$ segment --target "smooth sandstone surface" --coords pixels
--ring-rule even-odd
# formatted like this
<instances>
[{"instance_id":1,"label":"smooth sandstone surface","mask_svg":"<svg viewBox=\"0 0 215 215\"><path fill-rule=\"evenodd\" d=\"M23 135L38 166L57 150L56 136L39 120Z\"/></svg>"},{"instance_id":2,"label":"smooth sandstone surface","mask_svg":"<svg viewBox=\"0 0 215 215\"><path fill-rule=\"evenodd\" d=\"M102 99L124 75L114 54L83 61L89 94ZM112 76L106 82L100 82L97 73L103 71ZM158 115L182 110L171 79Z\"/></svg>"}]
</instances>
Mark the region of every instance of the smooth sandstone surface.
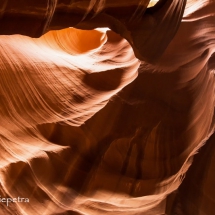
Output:
<instances>
[{"instance_id":1,"label":"smooth sandstone surface","mask_svg":"<svg viewBox=\"0 0 215 215\"><path fill-rule=\"evenodd\" d=\"M140 0L123 1L107 0L6 0L0 2L0 162L0 215L115 215L211 215L215 212L214 171L214 135L215 41L215 0L162 0L158 1ZM19 198L28 198L29 202L11 202L7 206L1 198Z\"/></svg>"}]
</instances>

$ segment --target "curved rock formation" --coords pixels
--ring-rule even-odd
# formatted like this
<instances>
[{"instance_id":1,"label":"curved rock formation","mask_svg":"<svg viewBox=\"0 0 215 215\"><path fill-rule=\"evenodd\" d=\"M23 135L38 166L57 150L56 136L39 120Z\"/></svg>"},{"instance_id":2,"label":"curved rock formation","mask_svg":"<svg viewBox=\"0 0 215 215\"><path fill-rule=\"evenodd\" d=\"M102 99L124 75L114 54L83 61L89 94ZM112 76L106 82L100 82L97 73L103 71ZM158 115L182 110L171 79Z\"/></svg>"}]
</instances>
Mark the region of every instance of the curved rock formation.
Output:
<instances>
[{"instance_id":1,"label":"curved rock formation","mask_svg":"<svg viewBox=\"0 0 215 215\"><path fill-rule=\"evenodd\" d=\"M205 143L208 149L199 154L200 159L208 155L212 159L212 153L206 153L213 148L214 119L215 23L215 1L203 0L199 1L193 0L161 0L153 6L149 5L149 0L119 1L86 0L82 1L52 0L43 1L8 0L1 3L0 35L0 97L1 101L0 112L0 144L1 150L0 165L0 214L53 215L77 214L86 215L116 214L141 215L155 215L171 214L187 215L200 214L211 215L215 209L213 205L213 192L209 190L213 185L213 164L205 162L208 169L207 177L195 180L204 170L203 160L199 165L192 162L194 156ZM186 180L182 183L186 173L191 164L191 168ZM195 183L201 184L201 192L196 188ZM207 198L207 191L211 197L209 202ZM181 200L188 190L188 196ZM193 195L200 195L196 199ZM206 141L211 137L210 143Z\"/></svg>"}]
</instances>

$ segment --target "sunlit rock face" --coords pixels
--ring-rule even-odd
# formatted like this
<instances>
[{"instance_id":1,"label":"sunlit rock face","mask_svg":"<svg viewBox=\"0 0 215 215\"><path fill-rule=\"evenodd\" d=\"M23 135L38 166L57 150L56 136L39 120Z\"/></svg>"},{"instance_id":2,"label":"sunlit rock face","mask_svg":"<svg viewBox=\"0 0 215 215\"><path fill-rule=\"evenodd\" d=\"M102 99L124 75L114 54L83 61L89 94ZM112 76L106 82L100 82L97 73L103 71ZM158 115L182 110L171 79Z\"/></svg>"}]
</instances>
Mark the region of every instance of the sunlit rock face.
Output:
<instances>
[{"instance_id":1,"label":"sunlit rock face","mask_svg":"<svg viewBox=\"0 0 215 215\"><path fill-rule=\"evenodd\" d=\"M0 2L1 13L0 20L0 97L1 101L0 112L0 182L0 214L51 215L99 215L103 214L151 215L175 214L182 215L210 215L214 213L214 184L213 145L214 119L215 23L215 1L204 0L146 1L137 0L131 1L95 0L69 1L65 0L47 1L8 0ZM193 156L199 151L198 157Z\"/></svg>"}]
</instances>

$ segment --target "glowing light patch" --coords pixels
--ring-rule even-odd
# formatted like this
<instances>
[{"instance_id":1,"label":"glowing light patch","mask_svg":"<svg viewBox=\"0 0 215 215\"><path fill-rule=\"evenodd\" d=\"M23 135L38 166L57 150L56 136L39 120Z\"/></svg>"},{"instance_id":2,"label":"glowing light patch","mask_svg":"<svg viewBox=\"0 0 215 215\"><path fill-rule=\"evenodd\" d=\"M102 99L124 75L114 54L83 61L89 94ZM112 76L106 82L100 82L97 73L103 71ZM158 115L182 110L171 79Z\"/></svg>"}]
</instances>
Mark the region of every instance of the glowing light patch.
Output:
<instances>
[{"instance_id":1,"label":"glowing light patch","mask_svg":"<svg viewBox=\"0 0 215 215\"><path fill-rule=\"evenodd\" d=\"M160 0L151 0L149 3L148 8L152 7Z\"/></svg>"}]
</instances>

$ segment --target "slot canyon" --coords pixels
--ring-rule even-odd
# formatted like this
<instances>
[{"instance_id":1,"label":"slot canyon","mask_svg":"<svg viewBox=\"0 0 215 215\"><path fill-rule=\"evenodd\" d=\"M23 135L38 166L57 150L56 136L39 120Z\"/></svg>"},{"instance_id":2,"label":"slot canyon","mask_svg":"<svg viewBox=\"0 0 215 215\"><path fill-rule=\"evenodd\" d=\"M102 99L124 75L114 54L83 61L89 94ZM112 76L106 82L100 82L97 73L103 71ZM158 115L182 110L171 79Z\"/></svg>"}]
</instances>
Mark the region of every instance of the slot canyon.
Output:
<instances>
[{"instance_id":1,"label":"slot canyon","mask_svg":"<svg viewBox=\"0 0 215 215\"><path fill-rule=\"evenodd\" d=\"M215 0L64 0L0 0L0 215L215 215L215 60Z\"/></svg>"}]
</instances>

